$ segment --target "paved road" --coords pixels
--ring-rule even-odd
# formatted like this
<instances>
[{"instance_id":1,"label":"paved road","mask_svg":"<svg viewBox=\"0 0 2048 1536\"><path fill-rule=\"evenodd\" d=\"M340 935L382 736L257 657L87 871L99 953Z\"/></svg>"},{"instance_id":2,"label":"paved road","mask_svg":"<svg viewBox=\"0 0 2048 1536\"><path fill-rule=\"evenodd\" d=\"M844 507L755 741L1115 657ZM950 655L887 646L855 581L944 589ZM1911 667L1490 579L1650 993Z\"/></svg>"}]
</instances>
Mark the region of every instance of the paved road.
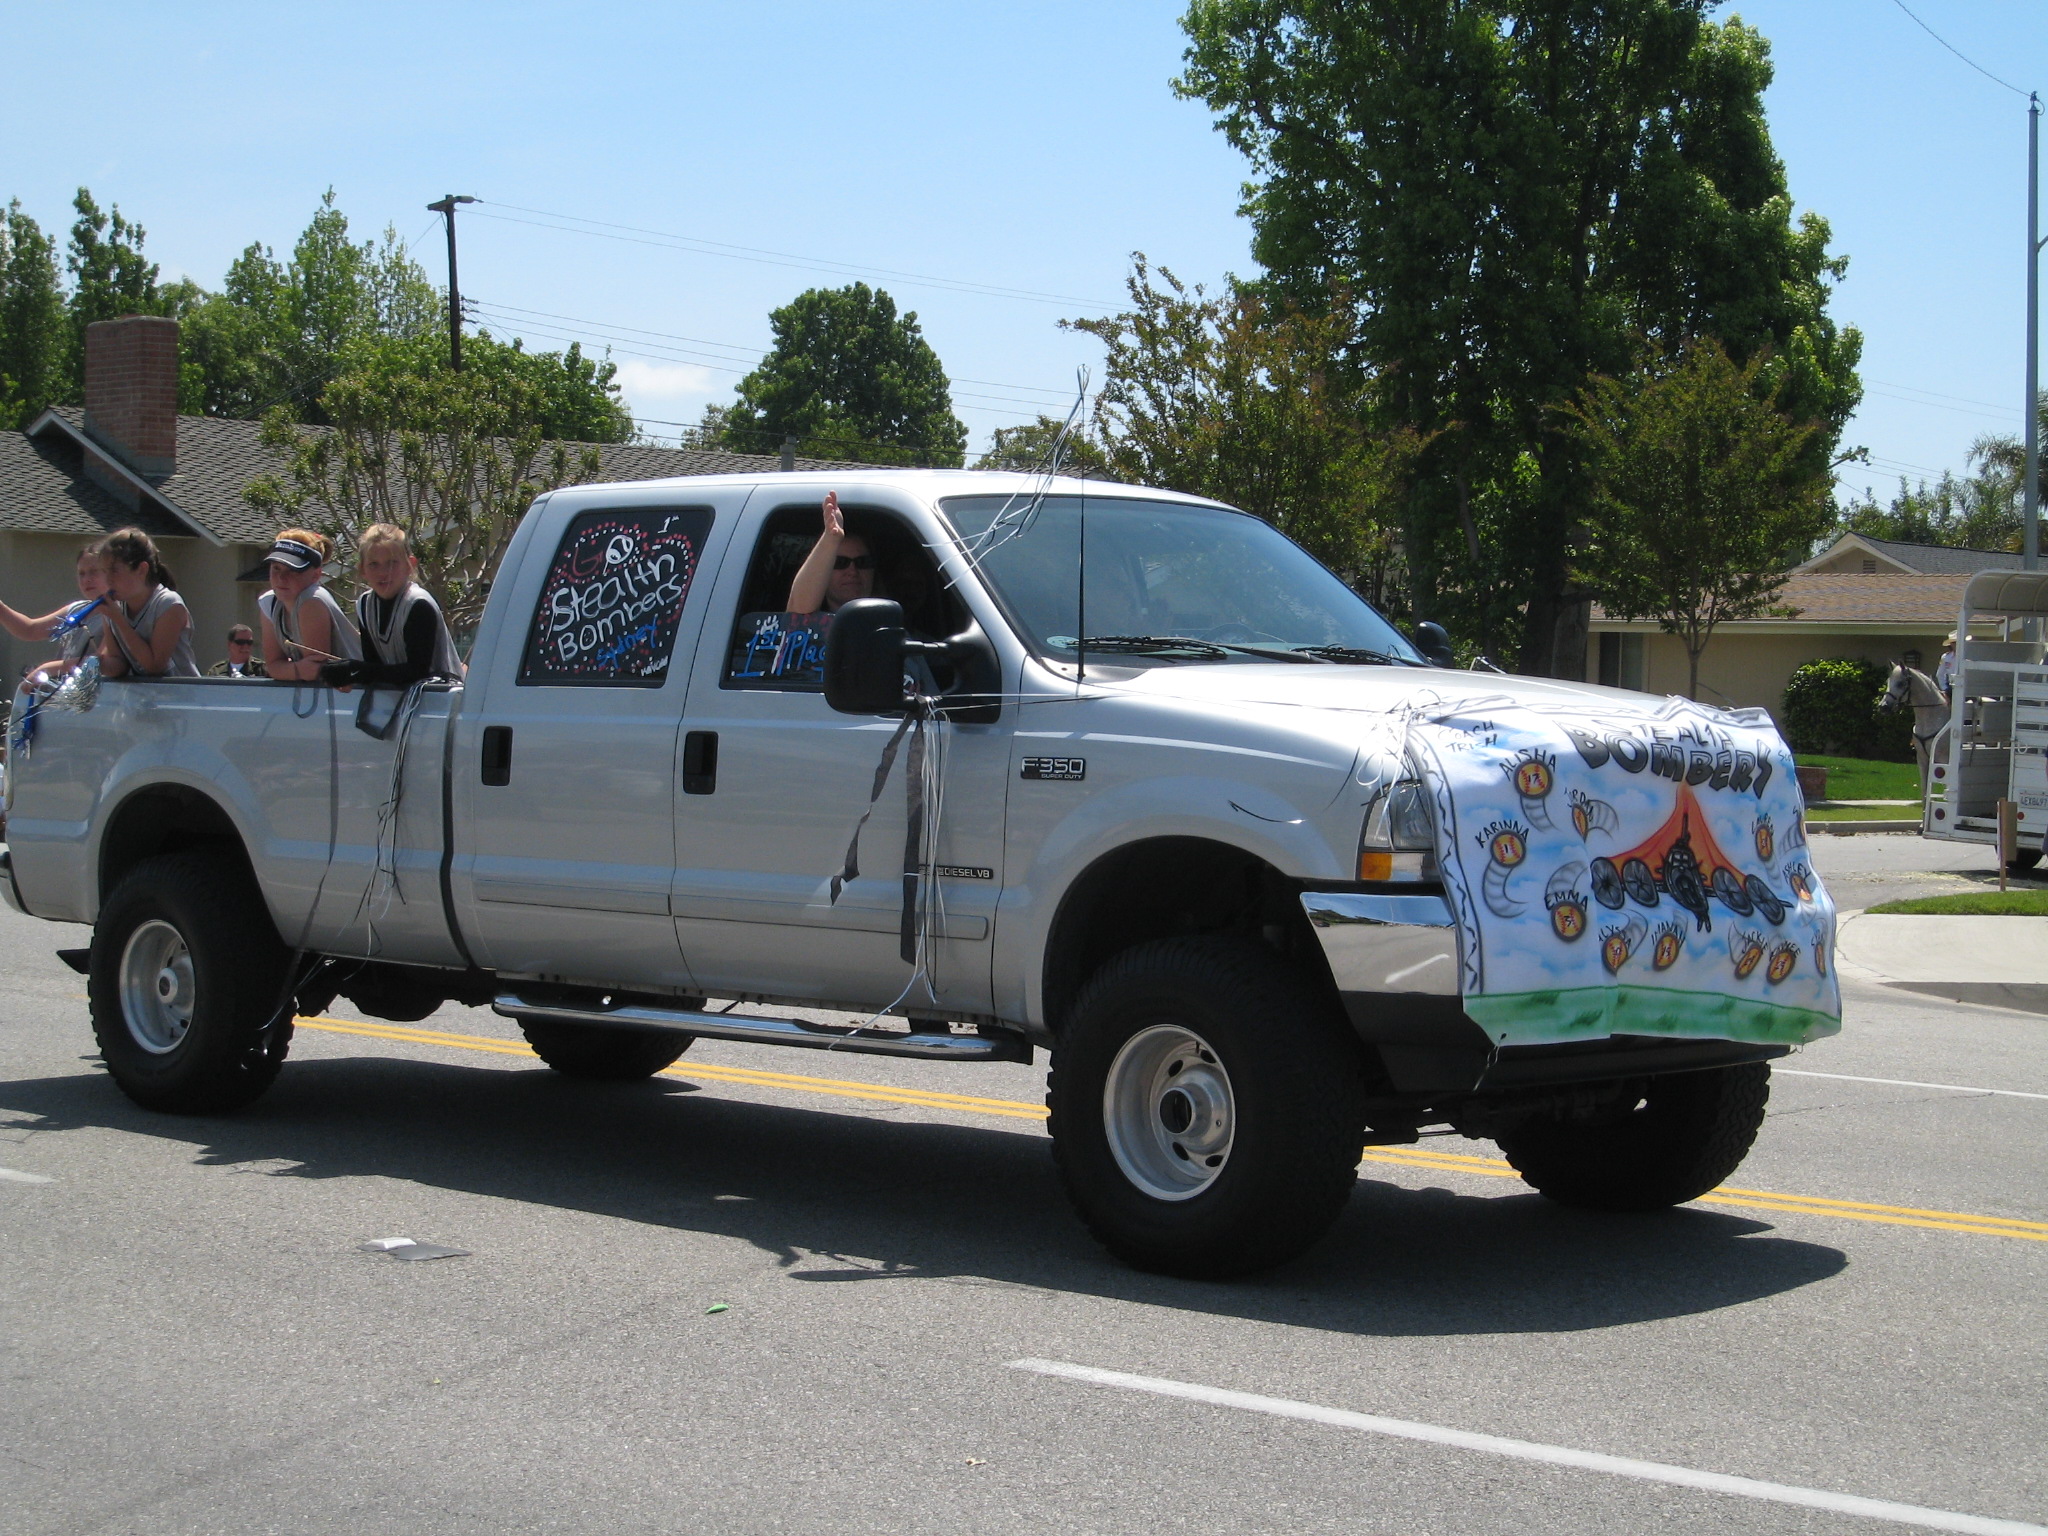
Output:
<instances>
[{"instance_id":1,"label":"paved road","mask_svg":"<svg viewBox=\"0 0 2048 1536\"><path fill-rule=\"evenodd\" d=\"M1068 1214L1047 1166L1036 1069L895 1064L700 1043L670 1076L619 1090L569 1085L507 1048L513 1034L489 1013L451 1008L416 1028L334 1022L302 1030L278 1088L241 1117L174 1120L131 1107L94 1066L80 980L49 957L79 933L0 914L0 1167L47 1183L0 1176L0 1455L8 1529L25 1533L378 1532L1443 1532L1882 1532L1911 1526L1376 1432L1012 1369L1024 1357L1963 1514L2048 1523L2042 1291L2048 1276L2048 1019L1854 985L1845 1033L1793 1059L1736 1194L1649 1218L1599 1218L1552 1207L1503 1174L1489 1146L1448 1138L1374 1155L1335 1234L1303 1261L1245 1284L1195 1284L1133 1274L1103 1257ZM1817 839L1816 862L1900 890L1941 885L1956 853L1905 839ZM357 1251L387 1235L460 1245L472 1256L411 1265Z\"/></svg>"}]
</instances>

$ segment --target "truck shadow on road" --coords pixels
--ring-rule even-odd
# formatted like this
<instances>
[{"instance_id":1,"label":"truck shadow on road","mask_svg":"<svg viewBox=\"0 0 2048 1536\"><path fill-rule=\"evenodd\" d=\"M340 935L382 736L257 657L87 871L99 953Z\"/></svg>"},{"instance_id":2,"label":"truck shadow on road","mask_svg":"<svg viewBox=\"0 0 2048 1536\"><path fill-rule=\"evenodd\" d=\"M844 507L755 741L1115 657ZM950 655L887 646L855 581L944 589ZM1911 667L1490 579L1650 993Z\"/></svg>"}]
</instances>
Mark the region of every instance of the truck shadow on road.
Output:
<instances>
[{"instance_id":1,"label":"truck shadow on road","mask_svg":"<svg viewBox=\"0 0 2048 1536\"><path fill-rule=\"evenodd\" d=\"M266 1098L238 1117L179 1118L138 1109L98 1072L0 1084L10 1130L108 1129L188 1145L198 1166L307 1179L378 1177L744 1241L771 1255L793 1283L880 1285L902 1278L1043 1288L1363 1335L1416 1336L1585 1330L1713 1311L1806 1287L1841 1273L1847 1260L1836 1248L1777 1235L1766 1222L1692 1207L1632 1218L1563 1210L1501 1179L1499 1189L1413 1187L1366 1177L1333 1232L1307 1256L1271 1273L1224 1285L1134 1273L1097 1249L1067 1206L1039 1131L926 1123L728 1099L673 1078L619 1086L575 1084L539 1070L377 1059L295 1061Z\"/></svg>"}]
</instances>

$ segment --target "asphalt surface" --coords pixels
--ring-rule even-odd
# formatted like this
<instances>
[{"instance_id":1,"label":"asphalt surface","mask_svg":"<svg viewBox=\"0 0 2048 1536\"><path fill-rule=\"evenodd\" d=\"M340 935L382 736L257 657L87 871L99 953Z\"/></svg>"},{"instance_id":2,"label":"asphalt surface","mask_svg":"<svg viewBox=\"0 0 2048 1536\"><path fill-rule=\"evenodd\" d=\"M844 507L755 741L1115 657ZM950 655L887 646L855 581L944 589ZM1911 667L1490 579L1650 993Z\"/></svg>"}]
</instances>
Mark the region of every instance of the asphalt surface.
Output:
<instances>
[{"instance_id":1,"label":"asphalt surface","mask_svg":"<svg viewBox=\"0 0 2048 1536\"><path fill-rule=\"evenodd\" d=\"M1845 1031L1783 1064L1761 1140L1726 1195L1653 1217L1599 1217L1552 1206L1503 1173L1490 1144L1446 1138L1371 1156L1337 1230L1305 1259L1246 1283L1196 1284L1131 1273L1097 1250L1062 1202L1039 1120L1040 1068L895 1063L700 1042L667 1077L614 1089L569 1084L507 1048L517 1035L488 1012L450 1008L419 1026L302 1027L279 1085L241 1116L182 1120L134 1108L96 1067L81 981L51 956L84 935L0 912L0 1524L17 1533L394 1532L1404 1532L1878 1532L1910 1525L1501 1456L1011 1368L1027 1357L1975 1516L2048 1523L2043 1284L2048 1268L2048 1018L1851 982ZM1908 837L1815 838L1814 859L1844 908L1981 879L1989 857ZM467 1257L403 1264L358 1245L399 1235L471 1250Z\"/></svg>"}]
</instances>

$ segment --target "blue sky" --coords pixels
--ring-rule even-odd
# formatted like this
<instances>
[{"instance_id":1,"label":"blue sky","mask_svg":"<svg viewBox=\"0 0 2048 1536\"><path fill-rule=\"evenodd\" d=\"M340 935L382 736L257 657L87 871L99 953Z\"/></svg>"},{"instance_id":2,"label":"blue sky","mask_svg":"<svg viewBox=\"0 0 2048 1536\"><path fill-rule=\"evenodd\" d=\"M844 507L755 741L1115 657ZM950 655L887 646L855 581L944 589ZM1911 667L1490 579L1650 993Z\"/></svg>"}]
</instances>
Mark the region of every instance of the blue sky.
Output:
<instances>
[{"instance_id":1,"label":"blue sky","mask_svg":"<svg viewBox=\"0 0 2048 1536\"><path fill-rule=\"evenodd\" d=\"M486 199L463 217L461 279L498 331L544 346L611 338L633 408L659 432L723 397L768 341L766 312L805 287L868 276L916 311L956 384L956 406L980 445L992 428L1063 407L1098 345L1054 323L1116 302L1134 249L1199 282L1250 269L1246 229L1235 213L1243 167L1200 107L1169 92L1182 47L1176 0L1048 0L1008 6L908 3L242 6L73 4L9 9L9 88L0 98L0 197L16 196L47 226L63 226L77 184L143 222L163 269L213 285L251 239L287 248L329 184L361 235L395 224L437 281L444 277L440 232L423 205L448 190ZM2018 429L2023 386L2025 103L1953 58L1888 0L1758 0L1719 9L1759 27L1775 46L1772 126L1798 205L1825 215L1852 267L1834 307L1866 334L1866 402L1849 433L1875 460L1843 474L1853 489L1959 468L1980 432ZM2033 0L1908 0L1917 14L1988 69L2021 87L2048 84L2048 8ZM601 236L556 228L577 218L638 227Z\"/></svg>"}]
</instances>

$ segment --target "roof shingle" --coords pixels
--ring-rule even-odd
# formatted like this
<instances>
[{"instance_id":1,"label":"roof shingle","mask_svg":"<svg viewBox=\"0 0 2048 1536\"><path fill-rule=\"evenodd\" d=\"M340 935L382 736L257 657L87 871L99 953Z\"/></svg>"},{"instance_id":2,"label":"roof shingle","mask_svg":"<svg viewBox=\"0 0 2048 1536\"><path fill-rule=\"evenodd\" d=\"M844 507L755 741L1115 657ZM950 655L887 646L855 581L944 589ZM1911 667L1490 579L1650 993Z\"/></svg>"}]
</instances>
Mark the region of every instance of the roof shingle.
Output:
<instances>
[{"instance_id":1,"label":"roof shingle","mask_svg":"<svg viewBox=\"0 0 2048 1536\"><path fill-rule=\"evenodd\" d=\"M55 427L34 439L21 432L0 432L0 529L91 534L134 523L154 535L189 535L191 529L158 507L138 517L82 476L77 444ZM159 497L225 542L263 543L276 532L273 520L249 504L243 490L259 476L283 472L285 459L262 443L260 421L179 416L176 472L153 485ZM773 472L781 465L778 457L633 444L597 444L600 483L718 474ZM83 412L77 407L54 407L51 413L72 432L84 435ZM797 458L798 470L826 470L868 467L840 461Z\"/></svg>"}]
</instances>

